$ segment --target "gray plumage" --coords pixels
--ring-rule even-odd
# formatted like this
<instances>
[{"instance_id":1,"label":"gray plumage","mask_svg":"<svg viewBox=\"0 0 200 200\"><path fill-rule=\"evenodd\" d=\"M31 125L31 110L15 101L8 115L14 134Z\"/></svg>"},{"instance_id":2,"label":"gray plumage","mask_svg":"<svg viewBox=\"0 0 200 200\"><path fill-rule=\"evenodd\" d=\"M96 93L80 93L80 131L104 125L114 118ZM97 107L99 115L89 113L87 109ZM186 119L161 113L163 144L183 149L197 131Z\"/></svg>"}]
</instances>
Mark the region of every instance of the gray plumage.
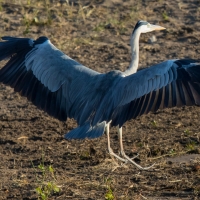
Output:
<instances>
[{"instance_id":1,"label":"gray plumage","mask_svg":"<svg viewBox=\"0 0 200 200\"><path fill-rule=\"evenodd\" d=\"M200 105L200 66L197 60L169 60L133 74L132 75L131 68L125 72L113 71L103 74L99 73L84 66L69 57L59 50L45 37L41 37L36 40L25 38L21 38L3 37L4 42L0 42L0 60L7 58L9 59L8 63L0 70L0 81L12 87L22 95L27 97L35 105L39 108L45 111L50 115L60 120L65 121L68 117L77 120L79 127L66 134L65 139L77 138L82 139L87 137L92 138L98 137L103 134L106 124L112 121L112 125L121 127L128 119L135 118L142 114L162 108L186 105Z\"/></svg>"}]
</instances>

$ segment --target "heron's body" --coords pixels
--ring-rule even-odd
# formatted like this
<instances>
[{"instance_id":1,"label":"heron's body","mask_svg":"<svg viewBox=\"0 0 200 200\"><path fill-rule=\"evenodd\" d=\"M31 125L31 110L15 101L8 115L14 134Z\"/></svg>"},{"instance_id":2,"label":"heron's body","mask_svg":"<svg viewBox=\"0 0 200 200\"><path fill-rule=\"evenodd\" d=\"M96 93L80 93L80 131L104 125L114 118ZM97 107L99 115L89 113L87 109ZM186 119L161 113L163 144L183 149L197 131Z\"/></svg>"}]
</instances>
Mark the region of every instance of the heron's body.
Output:
<instances>
[{"instance_id":1,"label":"heron's body","mask_svg":"<svg viewBox=\"0 0 200 200\"><path fill-rule=\"evenodd\" d=\"M137 43L131 45L132 51L132 61L129 67L125 72L113 71L106 73L99 73L84 66L69 57L59 50L45 37L41 37L36 40L25 38L2 37L5 42L0 42L0 61L9 57L8 63L0 70L0 81L12 87L22 95L27 97L32 103L52 116L60 120L65 121L69 118L74 118L77 122L79 126L64 136L68 139L74 139L95 138L101 136L104 132L105 128L109 133L109 124L120 127L128 120L149 112L169 107L189 105L200 105L200 66L198 61L194 60L169 60L146 69L141 70L136 73L138 67L139 53L139 36L143 29L141 28L148 27L146 32L163 28L158 26L154 26L154 30L147 22L138 22L132 36L132 42ZM123 151L122 140L120 144L122 155ZM120 129L120 139L122 136L122 129ZM124 154L125 162L126 158L130 161Z\"/></svg>"}]
</instances>

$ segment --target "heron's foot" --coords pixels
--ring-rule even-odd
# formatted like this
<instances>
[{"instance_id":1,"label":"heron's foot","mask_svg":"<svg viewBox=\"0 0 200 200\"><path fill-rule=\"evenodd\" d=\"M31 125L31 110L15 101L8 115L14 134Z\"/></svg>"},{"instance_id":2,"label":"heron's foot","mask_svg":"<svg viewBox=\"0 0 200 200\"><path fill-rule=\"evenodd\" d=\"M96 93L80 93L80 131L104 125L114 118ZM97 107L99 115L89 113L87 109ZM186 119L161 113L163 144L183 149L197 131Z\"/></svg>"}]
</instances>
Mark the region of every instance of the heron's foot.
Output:
<instances>
[{"instance_id":1,"label":"heron's foot","mask_svg":"<svg viewBox=\"0 0 200 200\"><path fill-rule=\"evenodd\" d=\"M123 162L127 162L127 160L122 158L113 152L112 148L109 148L108 150L110 155L115 157L119 160Z\"/></svg>"},{"instance_id":2,"label":"heron's foot","mask_svg":"<svg viewBox=\"0 0 200 200\"><path fill-rule=\"evenodd\" d=\"M133 160L139 156L139 153L138 153L133 157L129 159ZM123 158L124 153L125 154L123 150L122 151L121 149L120 154ZM126 162L128 162L127 159Z\"/></svg>"},{"instance_id":3,"label":"heron's foot","mask_svg":"<svg viewBox=\"0 0 200 200\"><path fill-rule=\"evenodd\" d=\"M148 167L143 167L136 163L133 159L139 156L139 154L138 154L132 158L128 157L125 153L126 152L122 151L121 152L122 157L126 160L127 163L127 161L131 163L137 167L138 169L143 170L148 170L152 168L155 164L155 163L152 165Z\"/></svg>"},{"instance_id":4,"label":"heron's foot","mask_svg":"<svg viewBox=\"0 0 200 200\"><path fill-rule=\"evenodd\" d=\"M124 158L122 158L116 154L115 154L111 148L108 149L110 155L115 157L119 160L125 163L129 162L136 166L138 169L143 170L148 170L152 168L155 164L155 163L152 165L148 167L143 167L136 163L133 159L139 156L139 154L138 154L132 158L128 157L123 150L122 152L121 150L121 156Z\"/></svg>"}]
</instances>

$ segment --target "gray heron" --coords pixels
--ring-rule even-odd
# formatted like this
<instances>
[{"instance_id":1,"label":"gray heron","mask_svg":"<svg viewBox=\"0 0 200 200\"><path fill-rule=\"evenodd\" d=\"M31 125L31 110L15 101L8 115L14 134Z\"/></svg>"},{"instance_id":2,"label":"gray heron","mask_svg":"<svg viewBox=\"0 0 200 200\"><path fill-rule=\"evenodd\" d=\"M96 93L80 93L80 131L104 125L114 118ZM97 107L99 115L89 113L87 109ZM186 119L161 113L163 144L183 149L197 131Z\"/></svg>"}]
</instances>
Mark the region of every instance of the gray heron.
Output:
<instances>
[{"instance_id":1,"label":"gray heron","mask_svg":"<svg viewBox=\"0 0 200 200\"><path fill-rule=\"evenodd\" d=\"M100 73L88 68L72 59L54 46L47 37L40 37L36 40L28 38L1 37L5 41L0 42L0 61L8 58L8 61L0 71L0 82L9 85L39 108L61 121L65 121L69 118L74 118L77 122L79 126L65 135L65 139L74 139L95 138L99 137L104 133L105 129L108 135L108 147L110 154L115 156L121 160L130 162L140 169L149 169L149 167L144 168L137 164L124 153L122 142L122 125L128 120L133 119L143 114L165 108L179 106L200 105L200 66L199 61L190 59L172 60L168 60L137 72L139 56L139 39L140 33L164 29L163 27L152 25L147 22L139 21L136 25L131 38L132 43L132 61L128 69L124 72L116 70L105 73ZM122 158L115 154L110 147L109 132L109 126L119 126L120 146Z\"/></svg>"}]
</instances>

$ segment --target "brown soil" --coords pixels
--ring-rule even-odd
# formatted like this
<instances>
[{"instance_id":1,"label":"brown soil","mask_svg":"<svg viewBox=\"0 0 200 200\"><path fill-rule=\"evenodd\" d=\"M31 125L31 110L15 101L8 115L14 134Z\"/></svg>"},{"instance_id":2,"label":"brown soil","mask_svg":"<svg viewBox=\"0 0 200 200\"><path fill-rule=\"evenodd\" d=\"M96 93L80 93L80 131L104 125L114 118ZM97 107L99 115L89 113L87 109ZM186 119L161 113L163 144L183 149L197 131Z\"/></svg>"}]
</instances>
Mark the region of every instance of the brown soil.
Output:
<instances>
[{"instance_id":1,"label":"brown soil","mask_svg":"<svg viewBox=\"0 0 200 200\"><path fill-rule=\"evenodd\" d=\"M0 127L1 131L0 142L0 199L38 199L36 188L51 181L60 188L60 192L49 195L49 199L111 199L166 199L199 199L200 193L200 126L199 122L200 108L196 107L174 108L149 114L127 122L123 127L125 148L128 155L133 157L137 151L140 156L134 160L144 167L156 162L154 169L147 171L140 171L130 164L122 164L116 160L111 158L107 151L107 140L105 134L100 139L77 141L68 141L63 138L64 134L77 126L73 119L64 123L50 117L45 113L39 110L24 98L19 96L10 87L0 84ZM49 37L54 44L68 55L89 67L101 72L106 72L113 69L125 70L130 63L130 50L129 41L131 32L137 20L141 19L166 27L167 31L143 34L140 41L140 66L145 67L167 59L184 58L199 58L200 48L200 1L192 0L146 1L117 0L69 1L70 5L58 3L60 1L52 1L48 5L35 0L29 1L2 0L0 4L0 35L36 38L43 35ZM51 173L43 176L38 166L42 162L46 168L51 165L54 169L55 180ZM115 152L119 150L116 128L112 128L111 133L112 146ZM152 44L148 42L152 35L156 35L157 41Z\"/></svg>"}]
</instances>

